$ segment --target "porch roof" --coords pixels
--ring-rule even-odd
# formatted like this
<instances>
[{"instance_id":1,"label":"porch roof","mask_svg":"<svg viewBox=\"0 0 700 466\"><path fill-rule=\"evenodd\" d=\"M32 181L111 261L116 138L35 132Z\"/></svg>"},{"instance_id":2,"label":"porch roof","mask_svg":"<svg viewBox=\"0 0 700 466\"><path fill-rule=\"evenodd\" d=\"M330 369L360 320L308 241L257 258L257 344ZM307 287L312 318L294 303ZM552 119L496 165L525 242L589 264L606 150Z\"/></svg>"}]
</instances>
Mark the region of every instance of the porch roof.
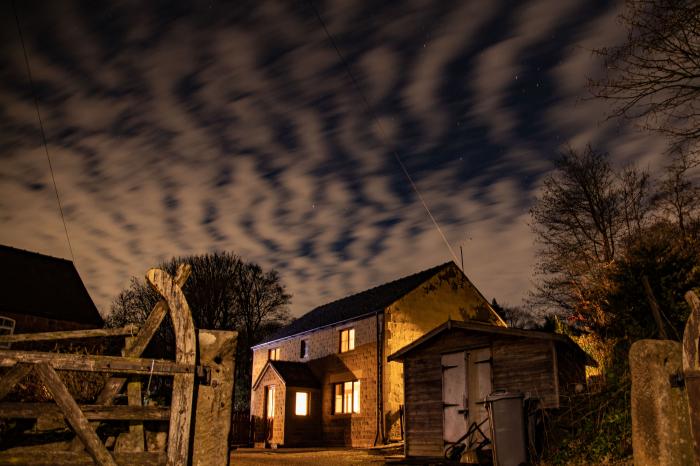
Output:
<instances>
[{"instance_id":1,"label":"porch roof","mask_svg":"<svg viewBox=\"0 0 700 466\"><path fill-rule=\"evenodd\" d=\"M268 370L273 370L287 387L311 388L320 388L320 384L306 363L289 361L269 360L266 364L252 388L256 389L262 379Z\"/></svg>"}]
</instances>

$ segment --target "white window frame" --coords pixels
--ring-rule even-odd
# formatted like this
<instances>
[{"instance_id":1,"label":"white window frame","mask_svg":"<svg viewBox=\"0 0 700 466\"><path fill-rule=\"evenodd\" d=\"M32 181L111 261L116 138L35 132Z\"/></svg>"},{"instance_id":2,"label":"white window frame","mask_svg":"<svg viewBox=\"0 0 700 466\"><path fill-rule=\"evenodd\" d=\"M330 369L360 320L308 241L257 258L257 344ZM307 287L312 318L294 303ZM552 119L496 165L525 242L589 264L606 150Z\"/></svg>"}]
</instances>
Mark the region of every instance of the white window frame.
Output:
<instances>
[{"instance_id":1,"label":"white window frame","mask_svg":"<svg viewBox=\"0 0 700 466\"><path fill-rule=\"evenodd\" d=\"M308 416L310 411L310 393L303 391L295 392L295 415L300 416Z\"/></svg>"},{"instance_id":2,"label":"white window frame","mask_svg":"<svg viewBox=\"0 0 700 466\"><path fill-rule=\"evenodd\" d=\"M265 409L265 418L270 419L275 419L275 407L276 385L269 385L265 387L265 397L266 395L265 404L266 402Z\"/></svg>"},{"instance_id":3,"label":"white window frame","mask_svg":"<svg viewBox=\"0 0 700 466\"><path fill-rule=\"evenodd\" d=\"M340 330L339 335L339 352L343 353L351 351L355 349L355 328L351 327Z\"/></svg>"},{"instance_id":4,"label":"white window frame","mask_svg":"<svg viewBox=\"0 0 700 466\"><path fill-rule=\"evenodd\" d=\"M344 414L359 414L361 401L360 402L361 385L359 380L354 380L333 384L333 415Z\"/></svg>"},{"instance_id":5,"label":"white window frame","mask_svg":"<svg viewBox=\"0 0 700 466\"><path fill-rule=\"evenodd\" d=\"M272 348L268 349L268 360L279 360L280 358L280 347L274 347L276 348Z\"/></svg>"}]
</instances>

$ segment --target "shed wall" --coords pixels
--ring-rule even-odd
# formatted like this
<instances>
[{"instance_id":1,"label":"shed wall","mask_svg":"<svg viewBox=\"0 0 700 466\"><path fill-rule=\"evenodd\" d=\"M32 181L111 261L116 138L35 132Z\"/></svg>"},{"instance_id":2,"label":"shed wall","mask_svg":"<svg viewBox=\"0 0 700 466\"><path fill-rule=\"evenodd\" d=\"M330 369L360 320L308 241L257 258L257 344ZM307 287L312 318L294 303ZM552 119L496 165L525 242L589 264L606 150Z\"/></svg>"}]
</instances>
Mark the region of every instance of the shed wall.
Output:
<instances>
[{"instance_id":1,"label":"shed wall","mask_svg":"<svg viewBox=\"0 0 700 466\"><path fill-rule=\"evenodd\" d=\"M442 381L441 358L442 353L486 346L490 346L492 350L492 376L493 388L524 392L541 398L544 406L550 408L558 406L556 391L555 373L551 347L549 340L530 339L469 333L458 328L445 333L423 345L407 355L404 361L405 381L405 406L407 455L412 456L442 456L444 448L442 426Z\"/></svg>"}]
</instances>

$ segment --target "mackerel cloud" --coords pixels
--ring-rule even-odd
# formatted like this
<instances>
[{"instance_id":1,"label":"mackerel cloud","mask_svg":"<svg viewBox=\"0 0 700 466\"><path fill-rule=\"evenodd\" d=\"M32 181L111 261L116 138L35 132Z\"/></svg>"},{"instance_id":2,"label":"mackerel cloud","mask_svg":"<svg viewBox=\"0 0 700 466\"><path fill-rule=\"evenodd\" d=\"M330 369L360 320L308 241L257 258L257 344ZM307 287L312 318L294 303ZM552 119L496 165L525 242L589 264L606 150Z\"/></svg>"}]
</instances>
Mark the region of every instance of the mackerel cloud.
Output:
<instances>
[{"instance_id":1,"label":"mackerel cloud","mask_svg":"<svg viewBox=\"0 0 700 466\"><path fill-rule=\"evenodd\" d=\"M315 3L360 86L359 94L308 2L158 3L154 2L20 2L17 6L53 166L78 269L101 312L106 315L115 294L148 268L171 257L225 249L278 271L293 297L292 311L295 316L317 305L453 258L394 158L398 153L458 256L462 245L465 271L488 298L517 305L529 290L535 251L527 213L558 149L568 142L578 147L589 142L610 151L618 161L654 163L664 143L618 122L604 121L605 103L586 99L585 80L600 69L589 50L624 39L615 19L621 6L616 2L542 0L527 2L410 1L389 3L337 1ZM0 243L62 257L69 255L36 116L13 12L10 3L3 5L0 58Z\"/></svg>"}]
</instances>

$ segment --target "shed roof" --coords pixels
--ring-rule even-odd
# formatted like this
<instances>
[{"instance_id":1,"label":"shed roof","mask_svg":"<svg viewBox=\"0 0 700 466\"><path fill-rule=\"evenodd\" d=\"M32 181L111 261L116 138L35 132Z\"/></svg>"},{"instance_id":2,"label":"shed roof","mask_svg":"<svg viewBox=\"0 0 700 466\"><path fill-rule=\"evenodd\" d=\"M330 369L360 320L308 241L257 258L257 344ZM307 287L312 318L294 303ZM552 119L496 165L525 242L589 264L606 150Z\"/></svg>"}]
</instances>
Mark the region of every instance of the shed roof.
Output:
<instances>
[{"instance_id":1,"label":"shed roof","mask_svg":"<svg viewBox=\"0 0 700 466\"><path fill-rule=\"evenodd\" d=\"M474 322L448 320L416 340L400 349L388 357L388 361L401 361L408 355L424 344L438 337L443 333L455 329L469 332L484 333L504 336L548 340L567 345L571 347L581 357L585 359L586 365L595 366L598 364L569 337L565 335L549 332L502 327Z\"/></svg>"},{"instance_id":2,"label":"shed roof","mask_svg":"<svg viewBox=\"0 0 700 466\"><path fill-rule=\"evenodd\" d=\"M261 372L253 386L253 390L257 387L267 370L274 370L281 380L289 387L314 388L320 388L320 384L315 376L306 363L289 361L269 360Z\"/></svg>"},{"instance_id":3,"label":"shed roof","mask_svg":"<svg viewBox=\"0 0 700 466\"><path fill-rule=\"evenodd\" d=\"M345 321L355 319L384 309L416 288L441 271L451 266L457 267L452 260L439 265L358 293L320 306L313 309L265 339L260 345L308 331ZM488 301L484 300L488 306Z\"/></svg>"},{"instance_id":4,"label":"shed roof","mask_svg":"<svg viewBox=\"0 0 700 466\"><path fill-rule=\"evenodd\" d=\"M0 315L3 311L85 324L101 328L104 322L82 281L74 265L71 261L11 247L0 244Z\"/></svg>"}]
</instances>

